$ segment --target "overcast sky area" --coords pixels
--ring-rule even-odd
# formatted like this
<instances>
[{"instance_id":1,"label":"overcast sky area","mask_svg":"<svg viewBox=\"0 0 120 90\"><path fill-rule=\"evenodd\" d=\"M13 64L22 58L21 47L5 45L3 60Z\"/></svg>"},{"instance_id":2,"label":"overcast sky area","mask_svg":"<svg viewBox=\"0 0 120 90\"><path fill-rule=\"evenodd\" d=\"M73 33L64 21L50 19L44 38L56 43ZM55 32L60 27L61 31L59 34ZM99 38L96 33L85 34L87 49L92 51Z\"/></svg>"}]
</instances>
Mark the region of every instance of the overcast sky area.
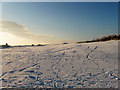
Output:
<instances>
[{"instance_id":1,"label":"overcast sky area","mask_svg":"<svg viewBox=\"0 0 120 90\"><path fill-rule=\"evenodd\" d=\"M96 38L111 34L117 34L118 32L118 3L116 2L66 2L3 2L2 5L2 18L0 18L0 22L2 22L2 33L2 39L0 42L0 44L8 43L12 45L23 44L30 44L35 43L33 44L44 43L59 43L66 42L73 43L79 41L96 39Z\"/></svg>"}]
</instances>

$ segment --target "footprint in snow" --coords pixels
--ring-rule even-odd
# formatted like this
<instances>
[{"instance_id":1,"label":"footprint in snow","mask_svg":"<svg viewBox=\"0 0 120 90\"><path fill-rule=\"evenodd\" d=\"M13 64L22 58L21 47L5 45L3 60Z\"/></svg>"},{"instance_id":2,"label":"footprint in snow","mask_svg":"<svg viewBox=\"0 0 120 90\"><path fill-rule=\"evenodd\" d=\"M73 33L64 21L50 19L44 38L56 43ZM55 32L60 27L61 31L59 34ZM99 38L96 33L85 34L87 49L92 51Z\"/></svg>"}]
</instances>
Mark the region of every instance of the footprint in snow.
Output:
<instances>
[{"instance_id":1,"label":"footprint in snow","mask_svg":"<svg viewBox=\"0 0 120 90\"><path fill-rule=\"evenodd\" d=\"M7 62L6 65L10 64L11 63L13 62L11 61L9 62Z\"/></svg>"},{"instance_id":2,"label":"footprint in snow","mask_svg":"<svg viewBox=\"0 0 120 90\"><path fill-rule=\"evenodd\" d=\"M28 70L30 71L26 71L24 72L34 73L34 70Z\"/></svg>"},{"instance_id":3,"label":"footprint in snow","mask_svg":"<svg viewBox=\"0 0 120 90\"><path fill-rule=\"evenodd\" d=\"M32 79L35 79L35 77L33 76L28 76Z\"/></svg>"},{"instance_id":4,"label":"footprint in snow","mask_svg":"<svg viewBox=\"0 0 120 90\"><path fill-rule=\"evenodd\" d=\"M76 49L75 51L71 52L73 53L77 53Z\"/></svg>"},{"instance_id":5,"label":"footprint in snow","mask_svg":"<svg viewBox=\"0 0 120 90\"><path fill-rule=\"evenodd\" d=\"M61 55L66 55L66 52L65 52Z\"/></svg>"}]
</instances>

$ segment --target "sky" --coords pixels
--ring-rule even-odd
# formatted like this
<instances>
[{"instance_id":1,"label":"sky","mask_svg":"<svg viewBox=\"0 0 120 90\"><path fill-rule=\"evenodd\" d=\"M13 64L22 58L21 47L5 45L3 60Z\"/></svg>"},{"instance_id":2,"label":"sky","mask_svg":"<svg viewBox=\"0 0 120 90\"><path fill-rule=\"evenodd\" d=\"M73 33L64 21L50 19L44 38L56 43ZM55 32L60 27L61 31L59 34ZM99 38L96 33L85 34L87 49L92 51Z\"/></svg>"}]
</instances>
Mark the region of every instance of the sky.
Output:
<instances>
[{"instance_id":1,"label":"sky","mask_svg":"<svg viewBox=\"0 0 120 90\"><path fill-rule=\"evenodd\" d=\"M33 44L46 43L64 43L62 42L74 43L79 41L90 40L98 38L107 35L113 34L117 34L118 32L118 3L116 2L3 2L2 5L2 18L0 18L0 20L2 23L2 31L0 32L1 36L0 44L4 44L7 43L11 45Z\"/></svg>"}]
</instances>

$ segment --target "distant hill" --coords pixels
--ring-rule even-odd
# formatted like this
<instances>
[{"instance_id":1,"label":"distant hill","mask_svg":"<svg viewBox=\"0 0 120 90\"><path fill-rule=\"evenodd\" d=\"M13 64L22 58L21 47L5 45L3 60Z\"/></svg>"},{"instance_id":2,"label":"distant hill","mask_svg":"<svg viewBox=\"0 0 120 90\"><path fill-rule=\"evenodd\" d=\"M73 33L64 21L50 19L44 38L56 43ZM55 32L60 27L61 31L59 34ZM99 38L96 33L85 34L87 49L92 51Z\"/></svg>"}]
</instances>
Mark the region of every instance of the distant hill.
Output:
<instances>
[{"instance_id":1,"label":"distant hill","mask_svg":"<svg viewBox=\"0 0 120 90\"><path fill-rule=\"evenodd\" d=\"M111 35L105 36L99 39L98 37L98 39L94 39L89 41L82 41L76 43L85 43L96 42L105 41L116 40L120 40L120 34L118 35Z\"/></svg>"}]
</instances>

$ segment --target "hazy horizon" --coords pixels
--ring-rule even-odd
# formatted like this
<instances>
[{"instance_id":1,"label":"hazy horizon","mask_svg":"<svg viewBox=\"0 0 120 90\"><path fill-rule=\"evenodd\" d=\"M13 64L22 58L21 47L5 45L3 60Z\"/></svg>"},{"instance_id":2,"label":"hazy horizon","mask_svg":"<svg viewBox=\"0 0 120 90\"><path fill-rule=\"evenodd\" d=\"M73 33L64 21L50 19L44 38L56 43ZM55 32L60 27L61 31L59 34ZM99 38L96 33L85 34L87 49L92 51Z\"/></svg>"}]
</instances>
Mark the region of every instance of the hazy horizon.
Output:
<instances>
[{"instance_id":1,"label":"hazy horizon","mask_svg":"<svg viewBox=\"0 0 120 90\"><path fill-rule=\"evenodd\" d=\"M90 40L95 39L101 37L105 35L116 34L118 34L118 3L116 2L66 2L3 2L2 5L2 18L0 18L0 22L2 22L2 31L0 31L0 35L2 40L0 40L0 45L3 44L7 43L11 45L15 45L40 44L44 44L61 43L65 42L72 43L79 41Z\"/></svg>"}]
</instances>

